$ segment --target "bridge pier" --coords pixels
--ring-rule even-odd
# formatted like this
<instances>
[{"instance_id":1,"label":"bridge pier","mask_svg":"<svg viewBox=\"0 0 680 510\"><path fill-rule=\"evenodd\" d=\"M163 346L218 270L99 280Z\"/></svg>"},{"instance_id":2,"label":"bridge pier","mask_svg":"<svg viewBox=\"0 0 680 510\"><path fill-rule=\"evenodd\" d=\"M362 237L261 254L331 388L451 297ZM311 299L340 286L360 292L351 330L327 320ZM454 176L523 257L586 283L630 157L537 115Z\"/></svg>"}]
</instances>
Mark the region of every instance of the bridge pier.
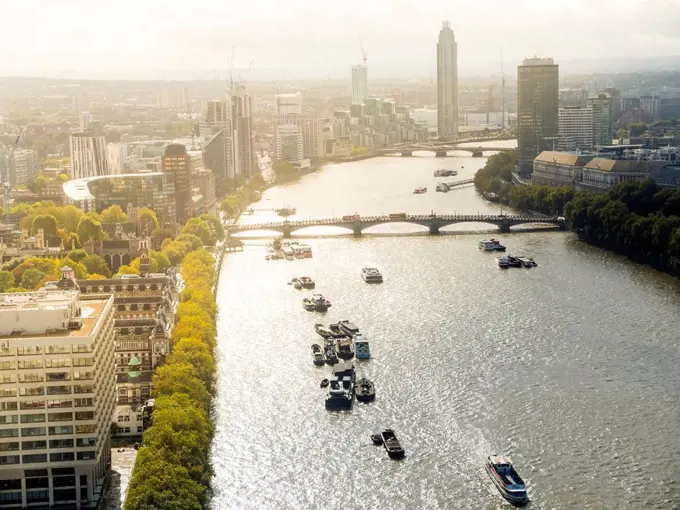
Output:
<instances>
[{"instance_id":1,"label":"bridge pier","mask_svg":"<svg viewBox=\"0 0 680 510\"><path fill-rule=\"evenodd\" d=\"M440 233L440 228L438 224L436 223L431 223L429 226L429 230L430 234L436 235Z\"/></svg>"},{"instance_id":2,"label":"bridge pier","mask_svg":"<svg viewBox=\"0 0 680 510\"><path fill-rule=\"evenodd\" d=\"M435 153L435 157L445 157L447 156L447 152L444 150L437 150Z\"/></svg>"},{"instance_id":3,"label":"bridge pier","mask_svg":"<svg viewBox=\"0 0 680 510\"><path fill-rule=\"evenodd\" d=\"M290 238L291 236L291 228L289 225L285 225L282 230L283 238Z\"/></svg>"},{"instance_id":4,"label":"bridge pier","mask_svg":"<svg viewBox=\"0 0 680 510\"><path fill-rule=\"evenodd\" d=\"M405 150L401 152L401 156L404 157L408 157L413 155L411 154L413 154L411 150Z\"/></svg>"},{"instance_id":5,"label":"bridge pier","mask_svg":"<svg viewBox=\"0 0 680 510\"><path fill-rule=\"evenodd\" d=\"M360 236L362 233L362 224L359 220L358 222L354 222L352 226L353 235L356 236Z\"/></svg>"},{"instance_id":6,"label":"bridge pier","mask_svg":"<svg viewBox=\"0 0 680 510\"><path fill-rule=\"evenodd\" d=\"M499 225L499 228L502 233L509 233L510 231L510 223L506 220L502 220Z\"/></svg>"}]
</instances>

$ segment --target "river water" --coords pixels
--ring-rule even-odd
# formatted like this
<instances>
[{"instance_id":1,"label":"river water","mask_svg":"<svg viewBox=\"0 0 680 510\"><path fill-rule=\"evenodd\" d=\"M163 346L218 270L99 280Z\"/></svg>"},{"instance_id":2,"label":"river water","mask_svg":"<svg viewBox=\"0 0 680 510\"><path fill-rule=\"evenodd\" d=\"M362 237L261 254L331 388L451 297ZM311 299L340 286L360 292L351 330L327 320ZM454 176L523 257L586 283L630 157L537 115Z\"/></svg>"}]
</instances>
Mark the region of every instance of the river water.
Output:
<instances>
[{"instance_id":1,"label":"river water","mask_svg":"<svg viewBox=\"0 0 680 510\"><path fill-rule=\"evenodd\" d=\"M529 487L530 508L552 509L680 508L680 285L673 278L578 241L571 233L547 231L495 235L513 252L535 257L538 268L499 270L492 254L478 251L477 244L487 233L312 238L314 259L266 262L262 241L249 241L244 252L227 255L221 273L218 300L220 306L213 509L492 509L508 507L481 468L487 454L508 453ZM327 167L295 183L268 190L256 209L293 205L302 217L405 212L413 213L498 212L498 208L480 199L471 187L435 194L433 170L444 167L461 170L457 179L470 178L485 160L460 153L444 160L425 153L412 158L389 157ZM311 364L310 345L318 341L312 325L341 319L353 320L371 341L373 360L358 363L357 373L375 381L377 396L372 404L357 403L351 412L329 413L324 408L325 393L318 385L328 372ZM285 284L297 275L310 275L334 306L325 314L304 312L300 302L303 293ZM383 449L372 446L369 435L387 427L394 428L408 455L403 462L389 461ZM359 276L361 266L378 264L386 278L383 285L366 286ZM375 226L371 232L423 232L425 228L408 225ZM259 222L273 214L260 210L242 221ZM487 225L457 225L448 230L489 229ZM429 186L427 195L412 195L415 186Z\"/></svg>"}]
</instances>

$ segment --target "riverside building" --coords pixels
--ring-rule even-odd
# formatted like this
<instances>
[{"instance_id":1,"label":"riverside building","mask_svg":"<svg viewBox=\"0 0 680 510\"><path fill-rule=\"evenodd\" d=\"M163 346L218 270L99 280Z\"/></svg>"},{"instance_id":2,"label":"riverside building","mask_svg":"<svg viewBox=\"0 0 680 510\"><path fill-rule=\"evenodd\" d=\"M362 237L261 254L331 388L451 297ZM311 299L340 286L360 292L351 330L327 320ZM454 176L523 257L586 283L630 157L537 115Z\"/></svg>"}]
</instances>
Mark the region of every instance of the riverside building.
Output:
<instances>
[{"instance_id":1,"label":"riverside building","mask_svg":"<svg viewBox=\"0 0 680 510\"><path fill-rule=\"evenodd\" d=\"M94 299L83 299L78 290L41 290L37 292L0 294L0 508L61 508L95 508L100 496L110 460L110 429L115 407L114 312L113 296L99 296ZM63 268L62 279L71 278L71 269Z\"/></svg>"}]
</instances>

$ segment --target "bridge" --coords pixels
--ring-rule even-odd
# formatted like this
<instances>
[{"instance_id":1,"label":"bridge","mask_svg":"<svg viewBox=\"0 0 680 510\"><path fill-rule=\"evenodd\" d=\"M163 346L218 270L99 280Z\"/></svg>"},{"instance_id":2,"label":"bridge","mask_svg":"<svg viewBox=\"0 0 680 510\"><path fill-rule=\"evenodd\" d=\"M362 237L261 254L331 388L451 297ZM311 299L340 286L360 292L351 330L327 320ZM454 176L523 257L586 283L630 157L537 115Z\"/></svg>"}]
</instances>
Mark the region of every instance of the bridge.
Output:
<instances>
[{"instance_id":1,"label":"bridge","mask_svg":"<svg viewBox=\"0 0 680 510\"><path fill-rule=\"evenodd\" d=\"M455 214L439 215L435 214L415 215L409 215L405 213L375 216L364 216L354 215L335 218L328 218L310 219L262 223L228 225L225 229L229 235L250 231L261 230L282 233L284 237L290 237L295 231L306 228L324 226L342 227L352 231L354 235L361 235L365 229L378 225L393 223L406 223L420 225L428 228L430 234L438 234L441 228L454 224L474 222L490 224L498 227L501 232L509 232L512 226L524 224L548 224L564 229L564 218L555 216L551 217L535 215L463 215Z\"/></svg>"},{"instance_id":2,"label":"bridge","mask_svg":"<svg viewBox=\"0 0 680 510\"><path fill-rule=\"evenodd\" d=\"M436 156L441 157L446 156L448 151L466 151L473 154L477 153L492 152L500 152L516 150L515 148L503 147L482 147L462 146L455 144L442 145L424 144L412 144L380 149L375 149L375 153L384 155L397 153L401 153L402 156L411 156L416 151L426 151L435 152Z\"/></svg>"}]
</instances>

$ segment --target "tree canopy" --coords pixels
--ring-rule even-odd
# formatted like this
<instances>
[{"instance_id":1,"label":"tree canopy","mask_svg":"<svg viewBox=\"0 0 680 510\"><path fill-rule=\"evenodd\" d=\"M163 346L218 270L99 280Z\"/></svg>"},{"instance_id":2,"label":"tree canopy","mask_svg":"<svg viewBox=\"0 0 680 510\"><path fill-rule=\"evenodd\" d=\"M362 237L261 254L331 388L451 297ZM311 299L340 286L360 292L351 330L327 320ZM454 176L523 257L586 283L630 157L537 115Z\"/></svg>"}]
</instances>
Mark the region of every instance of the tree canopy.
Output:
<instances>
[{"instance_id":1,"label":"tree canopy","mask_svg":"<svg viewBox=\"0 0 680 510\"><path fill-rule=\"evenodd\" d=\"M128 220L127 215L122 209L119 205L114 204L107 208L101 211L100 215L100 222L104 224L109 224L126 223Z\"/></svg>"}]
</instances>

